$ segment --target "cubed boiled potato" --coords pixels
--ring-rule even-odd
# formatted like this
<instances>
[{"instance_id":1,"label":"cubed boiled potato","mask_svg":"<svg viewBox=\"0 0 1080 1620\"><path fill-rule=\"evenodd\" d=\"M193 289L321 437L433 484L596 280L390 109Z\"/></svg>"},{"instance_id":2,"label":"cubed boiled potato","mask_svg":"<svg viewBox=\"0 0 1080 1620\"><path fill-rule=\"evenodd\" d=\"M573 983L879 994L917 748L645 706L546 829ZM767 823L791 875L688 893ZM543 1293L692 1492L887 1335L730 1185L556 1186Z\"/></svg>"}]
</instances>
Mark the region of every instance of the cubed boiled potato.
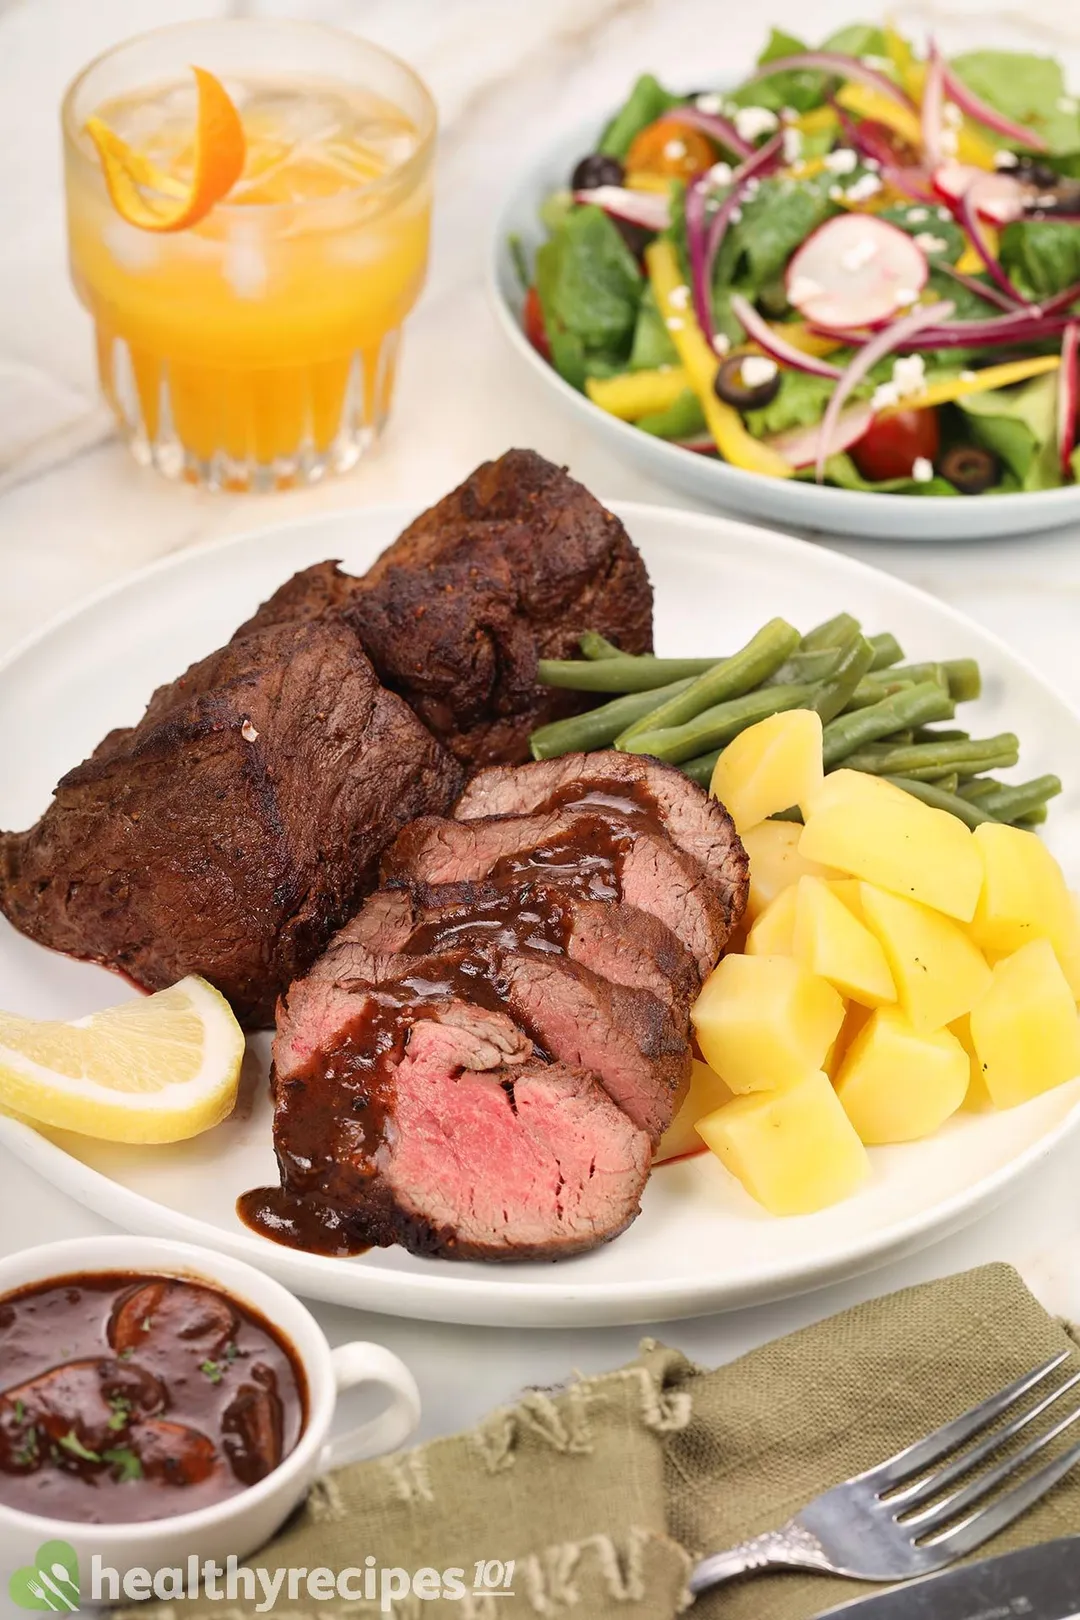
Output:
<instances>
[{"instance_id":1,"label":"cubed boiled potato","mask_svg":"<svg viewBox=\"0 0 1080 1620\"><path fill-rule=\"evenodd\" d=\"M685 1100L659 1142L653 1157L653 1164L657 1165L704 1151L704 1142L695 1128L699 1120L721 1107L733 1098L730 1090L715 1072L699 1059L694 1059L689 1087Z\"/></svg>"},{"instance_id":2,"label":"cubed boiled potato","mask_svg":"<svg viewBox=\"0 0 1080 1620\"><path fill-rule=\"evenodd\" d=\"M913 1026L922 1033L940 1029L970 1011L990 986L991 970L981 952L957 923L930 907L864 883L862 890L863 913L867 924L881 944L890 969L901 1008Z\"/></svg>"},{"instance_id":3,"label":"cubed boiled potato","mask_svg":"<svg viewBox=\"0 0 1080 1620\"><path fill-rule=\"evenodd\" d=\"M703 1058L736 1094L776 1089L796 1084L810 1072L819 1070L843 1023L844 1003L834 988L787 956L726 956L709 977L691 1011L691 1020Z\"/></svg>"},{"instance_id":4,"label":"cubed boiled potato","mask_svg":"<svg viewBox=\"0 0 1080 1620\"><path fill-rule=\"evenodd\" d=\"M792 822L767 820L740 835L749 859L750 875L747 914L752 920L784 889L795 883L803 875L828 876L830 869L805 859L799 852L799 843L803 830L801 825Z\"/></svg>"},{"instance_id":5,"label":"cubed boiled potato","mask_svg":"<svg viewBox=\"0 0 1080 1620\"><path fill-rule=\"evenodd\" d=\"M983 948L997 956L1010 955L1035 938L1050 939L1076 999L1080 998L1080 928L1075 907L1059 863L1036 834L1019 828L987 822L976 828L972 840L983 861L984 877L970 933Z\"/></svg>"},{"instance_id":6,"label":"cubed boiled potato","mask_svg":"<svg viewBox=\"0 0 1080 1620\"><path fill-rule=\"evenodd\" d=\"M776 714L746 729L723 748L711 778L710 793L727 807L740 833L763 822L767 817L797 805L802 808L820 787L824 779L822 759L822 723L816 711L798 708Z\"/></svg>"},{"instance_id":7,"label":"cubed boiled potato","mask_svg":"<svg viewBox=\"0 0 1080 1620\"><path fill-rule=\"evenodd\" d=\"M861 880L854 878L836 878L826 880L829 889L854 915L860 921L864 921L861 894Z\"/></svg>"},{"instance_id":8,"label":"cubed boiled potato","mask_svg":"<svg viewBox=\"0 0 1080 1620\"><path fill-rule=\"evenodd\" d=\"M867 1145L908 1142L932 1135L963 1105L970 1081L970 1061L958 1038L946 1029L924 1034L914 1029L899 1007L883 1007L874 1012L849 1047L836 1077L836 1093L861 1140Z\"/></svg>"},{"instance_id":9,"label":"cubed boiled potato","mask_svg":"<svg viewBox=\"0 0 1080 1620\"><path fill-rule=\"evenodd\" d=\"M808 1215L851 1196L868 1177L870 1168L866 1152L824 1072L812 1072L783 1092L740 1097L698 1122L697 1130L708 1146L754 1198L775 1216Z\"/></svg>"},{"instance_id":10,"label":"cubed boiled potato","mask_svg":"<svg viewBox=\"0 0 1080 1620\"><path fill-rule=\"evenodd\" d=\"M803 877L797 885L793 935L793 955L812 972L828 980L843 995L870 1008L896 1001L897 993L885 954L879 941L821 878Z\"/></svg>"},{"instance_id":11,"label":"cubed boiled potato","mask_svg":"<svg viewBox=\"0 0 1080 1620\"><path fill-rule=\"evenodd\" d=\"M749 955L771 955L790 956L794 954L794 936L799 885L792 885L780 891L758 916L746 937L745 953Z\"/></svg>"},{"instance_id":12,"label":"cubed boiled potato","mask_svg":"<svg viewBox=\"0 0 1080 1620\"><path fill-rule=\"evenodd\" d=\"M844 1022L838 1035L827 1055L823 1067L834 1084L850 1046L872 1015L872 1010L854 1001L848 1001Z\"/></svg>"},{"instance_id":13,"label":"cubed boiled potato","mask_svg":"<svg viewBox=\"0 0 1080 1620\"><path fill-rule=\"evenodd\" d=\"M953 815L929 808L906 793L899 799L873 794L810 813L799 843L800 855L932 907L963 922L972 921L983 883L983 864L969 829Z\"/></svg>"},{"instance_id":14,"label":"cubed boiled potato","mask_svg":"<svg viewBox=\"0 0 1080 1620\"><path fill-rule=\"evenodd\" d=\"M887 798L902 802L912 797L892 782L868 773L841 768L827 774L805 808L804 815L816 814L840 804Z\"/></svg>"},{"instance_id":15,"label":"cubed boiled potato","mask_svg":"<svg viewBox=\"0 0 1080 1620\"><path fill-rule=\"evenodd\" d=\"M971 1036L970 1015L966 1015L950 1024L949 1029L963 1047L969 1063L969 1084L963 1105L964 1112L981 1113L992 1111L994 1107Z\"/></svg>"},{"instance_id":16,"label":"cubed boiled potato","mask_svg":"<svg viewBox=\"0 0 1080 1620\"><path fill-rule=\"evenodd\" d=\"M970 1033L989 1096L997 1108L1012 1107L1080 1075L1080 1020L1073 994L1049 940L1034 940L994 966L988 991L971 1010Z\"/></svg>"}]
</instances>

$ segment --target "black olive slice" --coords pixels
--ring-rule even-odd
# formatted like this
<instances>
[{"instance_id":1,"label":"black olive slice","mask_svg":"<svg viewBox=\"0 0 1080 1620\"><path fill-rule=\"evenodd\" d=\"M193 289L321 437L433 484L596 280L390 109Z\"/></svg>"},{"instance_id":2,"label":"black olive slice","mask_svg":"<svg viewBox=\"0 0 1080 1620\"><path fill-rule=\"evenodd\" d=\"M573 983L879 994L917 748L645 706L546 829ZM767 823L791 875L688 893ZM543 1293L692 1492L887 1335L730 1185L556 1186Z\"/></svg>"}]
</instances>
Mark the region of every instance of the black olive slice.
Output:
<instances>
[{"instance_id":1,"label":"black olive slice","mask_svg":"<svg viewBox=\"0 0 1080 1620\"><path fill-rule=\"evenodd\" d=\"M938 467L939 474L952 483L962 494L975 495L983 492L998 482L1001 470L1000 460L987 449L973 445L958 445L948 450L941 460Z\"/></svg>"},{"instance_id":2,"label":"black olive slice","mask_svg":"<svg viewBox=\"0 0 1080 1620\"><path fill-rule=\"evenodd\" d=\"M624 166L617 157L597 152L587 155L576 165L571 178L571 186L573 190L590 190L605 186L622 186L625 176Z\"/></svg>"},{"instance_id":3,"label":"black olive slice","mask_svg":"<svg viewBox=\"0 0 1080 1620\"><path fill-rule=\"evenodd\" d=\"M714 383L715 392L720 400L742 411L763 408L775 399L781 387L781 373L775 362L761 355L736 354L725 359L717 371ZM758 372L762 373L760 380L754 376Z\"/></svg>"}]
</instances>

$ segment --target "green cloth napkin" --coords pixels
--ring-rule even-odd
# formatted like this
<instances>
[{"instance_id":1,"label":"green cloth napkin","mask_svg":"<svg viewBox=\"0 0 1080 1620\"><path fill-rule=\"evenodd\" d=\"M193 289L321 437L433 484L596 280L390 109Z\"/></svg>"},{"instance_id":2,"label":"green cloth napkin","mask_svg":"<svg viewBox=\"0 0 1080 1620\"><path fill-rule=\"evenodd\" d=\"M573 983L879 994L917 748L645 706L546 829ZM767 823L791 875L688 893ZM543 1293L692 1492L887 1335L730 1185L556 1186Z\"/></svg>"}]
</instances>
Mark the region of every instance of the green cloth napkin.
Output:
<instances>
[{"instance_id":1,"label":"green cloth napkin","mask_svg":"<svg viewBox=\"0 0 1080 1620\"><path fill-rule=\"evenodd\" d=\"M670 1620L689 1606L685 1578L696 1557L782 1524L819 1491L880 1461L1059 1352L1071 1349L1075 1371L1080 1359L1070 1332L1047 1315L1011 1268L995 1265L877 1300L763 1347L714 1372L693 1367L679 1352L646 1340L639 1362L553 1391L531 1390L466 1433L342 1471L319 1484L291 1524L249 1565L340 1571L374 1556L380 1566L408 1571L462 1569L471 1588L477 1562L514 1561L513 1596L405 1596L386 1611L379 1602L280 1598L272 1613L280 1620L391 1614L398 1620ZM803 1620L871 1589L819 1576L776 1573L706 1593L692 1609L698 1620ZM1080 1469L987 1551L995 1552L1080 1531ZM162 1606L141 1604L126 1611L131 1620L247 1620L256 1604L195 1601Z\"/></svg>"}]
</instances>

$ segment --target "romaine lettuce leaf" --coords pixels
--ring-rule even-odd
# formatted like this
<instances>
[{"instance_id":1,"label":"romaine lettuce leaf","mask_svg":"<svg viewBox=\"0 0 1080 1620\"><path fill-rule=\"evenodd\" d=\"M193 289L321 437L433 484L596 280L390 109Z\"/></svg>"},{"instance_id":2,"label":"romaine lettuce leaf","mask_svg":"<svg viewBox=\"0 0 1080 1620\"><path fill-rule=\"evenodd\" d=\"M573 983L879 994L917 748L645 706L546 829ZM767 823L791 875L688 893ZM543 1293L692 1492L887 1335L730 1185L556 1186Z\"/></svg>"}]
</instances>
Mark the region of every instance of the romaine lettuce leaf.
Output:
<instances>
[{"instance_id":1,"label":"romaine lettuce leaf","mask_svg":"<svg viewBox=\"0 0 1080 1620\"><path fill-rule=\"evenodd\" d=\"M879 25L855 23L839 28L823 42L820 48L859 57L873 56L883 60L887 59L887 45L884 31Z\"/></svg>"},{"instance_id":2,"label":"romaine lettuce leaf","mask_svg":"<svg viewBox=\"0 0 1080 1620\"><path fill-rule=\"evenodd\" d=\"M878 218L892 224L910 236L924 238L920 244L931 266L936 262L955 264L966 250L967 242L963 231L953 218L941 218L936 208L931 209L907 202L880 210ZM942 246L930 248L925 245L931 239ZM987 306L980 305L984 312Z\"/></svg>"},{"instance_id":3,"label":"romaine lettuce leaf","mask_svg":"<svg viewBox=\"0 0 1080 1620\"><path fill-rule=\"evenodd\" d=\"M793 252L822 222L840 210L827 194L833 177L827 175L811 179L771 178L763 180L754 195L743 202L740 219L729 228L717 258L714 280L716 288L736 287L754 300L766 284L783 275Z\"/></svg>"},{"instance_id":4,"label":"romaine lettuce leaf","mask_svg":"<svg viewBox=\"0 0 1080 1620\"><path fill-rule=\"evenodd\" d=\"M817 70L787 70L736 89L728 99L737 106L761 106L778 113L786 106L802 113L823 105L827 98L830 81L827 75ZM763 66L774 60L805 52L807 47L803 41L774 28L766 45L758 59L758 65Z\"/></svg>"},{"instance_id":5,"label":"romaine lettuce leaf","mask_svg":"<svg viewBox=\"0 0 1080 1620\"><path fill-rule=\"evenodd\" d=\"M678 365L678 354L658 308L651 285L646 284L639 305L633 341L628 363L631 370L653 370L665 365Z\"/></svg>"},{"instance_id":6,"label":"romaine lettuce leaf","mask_svg":"<svg viewBox=\"0 0 1080 1620\"><path fill-rule=\"evenodd\" d=\"M624 160L636 135L684 98L667 91L652 74L646 73L639 77L623 107L613 117L602 134L598 149L602 153Z\"/></svg>"},{"instance_id":7,"label":"romaine lettuce leaf","mask_svg":"<svg viewBox=\"0 0 1080 1620\"><path fill-rule=\"evenodd\" d=\"M879 481L870 481L863 478L847 453L840 453L829 458L824 471L828 481L842 488L855 491L900 494L919 496L957 496L959 492L949 481L938 475L926 482L920 482L912 478L901 478ZM814 469L806 469L799 477L814 478Z\"/></svg>"},{"instance_id":8,"label":"romaine lettuce leaf","mask_svg":"<svg viewBox=\"0 0 1080 1620\"><path fill-rule=\"evenodd\" d=\"M1056 59L1028 53L986 49L970 52L954 58L951 65L962 80L989 104L1010 118L1040 133L1053 150L1067 152L1080 146L1080 114L1075 101L1068 97L1063 67ZM994 136L1006 148L1013 144L1005 137Z\"/></svg>"},{"instance_id":9,"label":"romaine lettuce leaf","mask_svg":"<svg viewBox=\"0 0 1080 1620\"><path fill-rule=\"evenodd\" d=\"M1020 288L1036 298L1047 297L1080 281L1080 230L1075 223L1057 222L1046 220L1027 220L1010 223L1002 233L1000 251L1001 262Z\"/></svg>"},{"instance_id":10,"label":"romaine lettuce leaf","mask_svg":"<svg viewBox=\"0 0 1080 1620\"><path fill-rule=\"evenodd\" d=\"M655 412L639 419L636 424L639 429L656 436L668 439L689 439L706 432L706 422L700 401L692 389L686 388L672 405L662 412Z\"/></svg>"},{"instance_id":11,"label":"romaine lettuce leaf","mask_svg":"<svg viewBox=\"0 0 1080 1620\"><path fill-rule=\"evenodd\" d=\"M624 367L634 334L644 283L638 264L612 221L599 208L590 206L573 208L560 227L536 253L536 283L557 371L579 389L586 375L605 375Z\"/></svg>"},{"instance_id":12,"label":"romaine lettuce leaf","mask_svg":"<svg viewBox=\"0 0 1080 1620\"><path fill-rule=\"evenodd\" d=\"M797 428L817 425L822 419L835 386L834 380L808 373L785 369L781 374L781 386L775 398L766 406L746 413L746 422L749 429L757 438Z\"/></svg>"},{"instance_id":13,"label":"romaine lettuce leaf","mask_svg":"<svg viewBox=\"0 0 1080 1620\"><path fill-rule=\"evenodd\" d=\"M992 390L960 399L956 403L968 419L973 438L996 454L1015 476L1022 490L1033 491L1057 487L1062 481L1056 446L1057 377L1052 372L1007 390Z\"/></svg>"}]
</instances>

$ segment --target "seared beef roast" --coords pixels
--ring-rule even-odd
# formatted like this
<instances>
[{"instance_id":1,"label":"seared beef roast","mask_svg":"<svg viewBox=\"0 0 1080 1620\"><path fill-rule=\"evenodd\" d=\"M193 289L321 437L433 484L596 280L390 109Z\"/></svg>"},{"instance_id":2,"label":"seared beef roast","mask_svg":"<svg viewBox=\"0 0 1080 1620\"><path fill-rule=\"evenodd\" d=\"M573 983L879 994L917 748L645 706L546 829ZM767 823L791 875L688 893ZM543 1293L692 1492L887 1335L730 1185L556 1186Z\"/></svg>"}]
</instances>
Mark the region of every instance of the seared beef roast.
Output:
<instances>
[{"instance_id":1,"label":"seared beef roast","mask_svg":"<svg viewBox=\"0 0 1080 1620\"><path fill-rule=\"evenodd\" d=\"M0 905L14 924L43 944L120 969L148 989L162 988L195 971L218 986L246 1025L271 1024L276 998L311 963L370 887L381 849L412 816L450 804L460 784L460 769L401 699L381 687L354 634L338 616L261 630L211 656L154 697L144 720L130 730L110 734L91 759L63 777L49 810L30 832L0 838Z\"/></svg>"},{"instance_id":2,"label":"seared beef roast","mask_svg":"<svg viewBox=\"0 0 1080 1620\"><path fill-rule=\"evenodd\" d=\"M425 817L403 830L383 861L392 886L374 894L282 1004L275 1048L275 1137L283 1189L249 1195L244 1212L261 1229L296 1244L346 1252L360 1244L402 1242L417 1251L513 1258L571 1253L614 1234L635 1213L641 1186L637 1147L616 1138L595 1086L637 1131L630 1143L655 1143L679 1104L689 1071L688 1005L746 906L746 858L728 817L695 786L647 760L627 767L618 755L582 756L553 783L545 765L484 772L459 803L458 814L492 803L539 806L531 812L454 820ZM547 1148L559 1161L563 1185L531 1175L489 1084L478 1089L477 1070L501 1077L512 1115L520 1115L522 1090L506 1076L527 1061L530 1080L559 1077L543 1096ZM486 1064L431 1029L432 1020L484 1031L498 1048ZM578 1210L603 1165L601 1214L588 1202L593 1234L566 1230L566 1209ZM476 1136L487 1131L505 1146L505 1166ZM562 1128L557 1097L569 1103Z\"/></svg>"},{"instance_id":3,"label":"seared beef roast","mask_svg":"<svg viewBox=\"0 0 1080 1620\"><path fill-rule=\"evenodd\" d=\"M406 698L432 731L467 765L527 760L529 734L539 723L589 707L588 696L536 687L537 658L575 656L582 632L597 629L632 654L652 648L652 594L645 568L622 524L576 481L532 451L514 450L482 466L456 490L414 522L370 569L347 610L383 682Z\"/></svg>"}]
</instances>

